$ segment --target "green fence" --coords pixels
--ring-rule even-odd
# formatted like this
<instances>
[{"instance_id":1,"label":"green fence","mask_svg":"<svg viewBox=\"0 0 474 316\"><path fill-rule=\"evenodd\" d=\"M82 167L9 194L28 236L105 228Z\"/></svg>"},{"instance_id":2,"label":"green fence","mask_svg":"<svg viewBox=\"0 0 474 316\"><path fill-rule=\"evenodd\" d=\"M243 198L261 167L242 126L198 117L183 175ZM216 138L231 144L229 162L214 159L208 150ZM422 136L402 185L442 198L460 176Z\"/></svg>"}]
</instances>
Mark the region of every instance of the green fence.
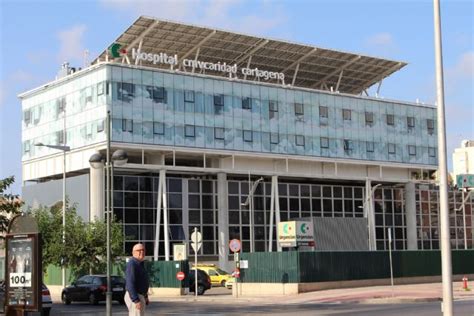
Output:
<instances>
[{"instance_id":1,"label":"green fence","mask_svg":"<svg viewBox=\"0 0 474 316\"><path fill-rule=\"evenodd\" d=\"M241 281L251 283L297 283L354 280L390 278L389 251L332 252L302 252L290 251L277 253L243 253L240 260L248 260L248 269L241 269ZM441 264L440 251L392 251L394 277L436 276L441 274ZM452 269L454 275L474 273L474 250L454 250L452 254Z\"/></svg>"},{"instance_id":2,"label":"green fence","mask_svg":"<svg viewBox=\"0 0 474 316\"><path fill-rule=\"evenodd\" d=\"M145 262L145 267L149 274L151 287L156 287L177 288L187 286L187 279L180 281L176 279L177 272L182 271L187 275L189 274L189 268L188 261L155 261L149 262ZM44 283L47 285L61 285L61 268L56 266L50 265L46 270L46 272L43 276ZM117 263L112 266L112 275L124 276L126 263ZM75 278L71 273L70 269L66 269L66 279L68 284L72 283ZM94 271L95 274L105 274L105 271L100 272ZM86 272L81 274L87 274Z\"/></svg>"}]
</instances>

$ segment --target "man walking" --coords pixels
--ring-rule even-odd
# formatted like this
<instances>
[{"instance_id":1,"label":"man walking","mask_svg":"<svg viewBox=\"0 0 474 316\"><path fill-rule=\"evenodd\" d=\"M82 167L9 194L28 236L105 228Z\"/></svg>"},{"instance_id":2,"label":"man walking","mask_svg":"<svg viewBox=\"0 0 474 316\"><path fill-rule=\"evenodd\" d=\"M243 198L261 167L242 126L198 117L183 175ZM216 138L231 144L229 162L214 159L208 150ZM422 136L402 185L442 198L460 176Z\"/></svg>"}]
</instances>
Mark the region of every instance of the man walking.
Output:
<instances>
[{"instance_id":1,"label":"man walking","mask_svg":"<svg viewBox=\"0 0 474 316\"><path fill-rule=\"evenodd\" d=\"M148 298L149 280L147 272L144 267L145 249L143 244L138 243L133 246L132 253L132 257L128 262L126 268L126 286L125 301L129 312L129 316L141 316L145 315L145 309L149 302Z\"/></svg>"}]
</instances>

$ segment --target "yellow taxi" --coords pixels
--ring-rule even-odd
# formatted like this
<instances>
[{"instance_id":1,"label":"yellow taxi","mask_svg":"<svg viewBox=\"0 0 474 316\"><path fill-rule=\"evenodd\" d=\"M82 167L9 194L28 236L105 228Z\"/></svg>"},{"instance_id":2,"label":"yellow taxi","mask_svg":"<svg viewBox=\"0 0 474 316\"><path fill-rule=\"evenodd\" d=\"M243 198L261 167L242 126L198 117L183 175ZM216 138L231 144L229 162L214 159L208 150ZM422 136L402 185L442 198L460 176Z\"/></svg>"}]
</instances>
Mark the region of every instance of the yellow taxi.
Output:
<instances>
[{"instance_id":1,"label":"yellow taxi","mask_svg":"<svg viewBox=\"0 0 474 316\"><path fill-rule=\"evenodd\" d=\"M231 288L231 285L233 282L234 278L227 272L221 269L217 266L213 264L199 264L197 265L198 269L205 271L210 277L212 286L220 286L224 287Z\"/></svg>"}]
</instances>

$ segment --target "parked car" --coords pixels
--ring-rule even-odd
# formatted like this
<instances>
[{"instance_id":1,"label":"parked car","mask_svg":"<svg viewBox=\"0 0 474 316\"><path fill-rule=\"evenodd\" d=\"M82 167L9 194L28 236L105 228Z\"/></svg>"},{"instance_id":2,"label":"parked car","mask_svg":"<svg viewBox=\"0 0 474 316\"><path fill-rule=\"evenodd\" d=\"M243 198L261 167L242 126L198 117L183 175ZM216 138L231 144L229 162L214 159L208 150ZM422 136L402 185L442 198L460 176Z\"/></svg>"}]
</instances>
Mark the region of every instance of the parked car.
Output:
<instances>
[{"instance_id":1,"label":"parked car","mask_svg":"<svg viewBox=\"0 0 474 316\"><path fill-rule=\"evenodd\" d=\"M231 279L233 278L229 273L221 269L217 266L214 264L199 264L197 265L198 269L205 271L209 276L210 277L212 286L219 286L226 287L227 282Z\"/></svg>"},{"instance_id":2,"label":"parked car","mask_svg":"<svg viewBox=\"0 0 474 316\"><path fill-rule=\"evenodd\" d=\"M199 269L197 270L198 274L198 282L197 293L198 295L202 295L206 292L205 291L210 289L211 287L211 280L208 274L202 270ZM195 286L195 271L197 271L193 268L189 270L189 291L191 292L195 292L196 287Z\"/></svg>"},{"instance_id":3,"label":"parked car","mask_svg":"<svg viewBox=\"0 0 474 316\"><path fill-rule=\"evenodd\" d=\"M72 302L77 301L87 301L94 305L98 304L98 302L106 300L107 284L107 279L106 275L86 275L79 278L69 286L63 289L61 296L61 299L64 304L68 305ZM111 276L112 294L112 300L118 301L121 304L125 304L124 300L125 290L125 280L119 276Z\"/></svg>"},{"instance_id":4,"label":"parked car","mask_svg":"<svg viewBox=\"0 0 474 316\"><path fill-rule=\"evenodd\" d=\"M42 313L40 313L44 316L49 316L51 308L52 308L52 301L49 289L47 287L45 284L42 284ZM5 301L5 297L6 285L4 281L0 281L0 304L2 311L3 312Z\"/></svg>"}]
</instances>

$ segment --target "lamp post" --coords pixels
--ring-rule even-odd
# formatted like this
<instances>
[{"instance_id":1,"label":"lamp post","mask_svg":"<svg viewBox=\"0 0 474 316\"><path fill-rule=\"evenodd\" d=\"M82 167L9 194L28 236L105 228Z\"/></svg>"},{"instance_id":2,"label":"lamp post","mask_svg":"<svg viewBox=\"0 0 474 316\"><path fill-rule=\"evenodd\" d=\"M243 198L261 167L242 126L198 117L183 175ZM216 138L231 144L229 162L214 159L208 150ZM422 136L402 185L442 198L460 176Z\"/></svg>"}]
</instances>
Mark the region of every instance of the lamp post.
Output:
<instances>
[{"instance_id":1,"label":"lamp post","mask_svg":"<svg viewBox=\"0 0 474 316\"><path fill-rule=\"evenodd\" d=\"M106 244L107 261L106 274L107 281L106 304L106 315L109 316L111 315L112 294L111 289L111 242L110 237L111 227L111 215L113 207L113 196L112 198L113 190L113 169L114 163L118 166L125 164L128 160L128 154L123 150L118 150L113 153L111 158L112 164L108 158L110 151L110 145L108 142L107 157L104 158L100 153L96 153L91 156L89 160L90 165L95 169L102 168L104 167L104 162L105 160L107 190L106 193Z\"/></svg>"},{"instance_id":2,"label":"lamp post","mask_svg":"<svg viewBox=\"0 0 474 316\"><path fill-rule=\"evenodd\" d=\"M253 207L254 209L253 200L253 196L258 184L264 180L261 176L258 180L254 181L254 182L249 193L245 202L240 204L243 206L249 206L249 214L250 234L250 252L253 253L254 251L254 224Z\"/></svg>"},{"instance_id":3,"label":"lamp post","mask_svg":"<svg viewBox=\"0 0 474 316\"><path fill-rule=\"evenodd\" d=\"M62 242L64 247L66 238L65 236L66 232L66 152L70 151L70 147L64 144L62 145L49 145L41 143L37 143L33 146L44 147L63 151L63 188L62 219L62 228L63 226L62 235ZM66 285L66 271L64 266L64 262L62 262L62 283L63 289Z\"/></svg>"}]
</instances>

